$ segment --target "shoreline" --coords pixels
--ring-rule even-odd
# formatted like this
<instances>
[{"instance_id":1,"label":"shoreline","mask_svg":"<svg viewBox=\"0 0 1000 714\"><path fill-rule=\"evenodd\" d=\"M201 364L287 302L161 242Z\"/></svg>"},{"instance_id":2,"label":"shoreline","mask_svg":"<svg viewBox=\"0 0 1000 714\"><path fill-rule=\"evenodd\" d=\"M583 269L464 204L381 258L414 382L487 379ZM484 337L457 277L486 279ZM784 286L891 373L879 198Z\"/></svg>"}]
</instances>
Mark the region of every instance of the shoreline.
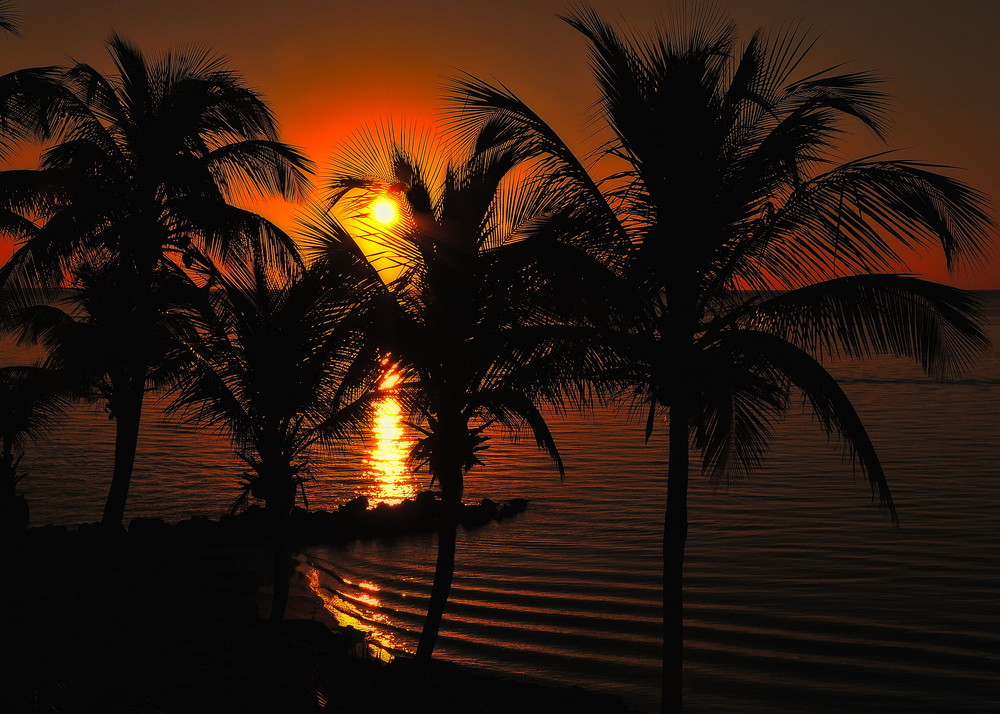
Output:
<instances>
[{"instance_id":1,"label":"shoreline","mask_svg":"<svg viewBox=\"0 0 1000 714\"><path fill-rule=\"evenodd\" d=\"M5 576L0 591L14 665L5 669L0 695L0 711L53 711L192 712L285 712L342 711L362 707L377 711L411 708L422 701L444 714L543 713L553 711L605 714L630 712L619 697L466 669L445 661L436 661L425 676L412 673L408 659L398 658L389 665L358 655L363 632L338 626L297 567L291 578L287 619L273 627L266 621L272 584L266 544L204 542L177 526L168 527L182 537L153 539L142 527L109 540L92 527L70 529L48 526L3 534L2 553Z\"/></svg>"}]
</instances>

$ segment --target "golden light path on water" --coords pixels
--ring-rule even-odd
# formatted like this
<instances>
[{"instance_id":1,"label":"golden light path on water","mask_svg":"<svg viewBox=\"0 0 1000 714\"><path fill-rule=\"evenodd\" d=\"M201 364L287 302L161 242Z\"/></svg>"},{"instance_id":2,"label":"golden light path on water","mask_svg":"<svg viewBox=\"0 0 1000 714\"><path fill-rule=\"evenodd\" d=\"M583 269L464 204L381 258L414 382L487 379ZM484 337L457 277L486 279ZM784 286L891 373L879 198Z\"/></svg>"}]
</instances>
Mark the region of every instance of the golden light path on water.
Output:
<instances>
[{"instance_id":1,"label":"golden light path on water","mask_svg":"<svg viewBox=\"0 0 1000 714\"><path fill-rule=\"evenodd\" d=\"M395 504L416 495L417 490L409 465L409 455L415 441L407 434L399 401L390 390L399 382L401 376L387 358L382 362L385 369L379 389L386 390L376 403L372 421L372 441L364 457L365 475L373 486L369 499L373 504L380 502ZM402 646L388 629L393 625L379 610L381 603L378 597L378 586L368 581L352 582L344 579L344 584L358 588L358 593L332 592L322 586L319 570L308 566L304 571L310 587L336 621L342 627L351 627L366 634L365 644L371 656L384 661L392 660L392 652L401 650Z\"/></svg>"},{"instance_id":2,"label":"golden light path on water","mask_svg":"<svg viewBox=\"0 0 1000 714\"><path fill-rule=\"evenodd\" d=\"M401 646L391 632L378 629L376 623L391 627L391 622L377 610L380 602L375 594L378 590L377 586L367 581L355 583L345 580L345 585L356 585L365 592L354 596L348 596L338 593L331 593L322 586L319 571L311 566L304 569L310 587L322 602L324 607L334 618L340 627L350 627L365 633L365 644L371 657L387 662L393 658L392 652L400 650ZM367 617L368 621L352 614L349 610L355 610ZM351 601L345 603L345 598Z\"/></svg>"},{"instance_id":3,"label":"golden light path on water","mask_svg":"<svg viewBox=\"0 0 1000 714\"><path fill-rule=\"evenodd\" d=\"M376 405L372 423L373 445L365 456L365 476L369 478L376 488L369 500L373 503L383 502L393 505L415 496L417 491L409 465L409 455L415 441L408 436L404 425L401 405L393 393L387 392L381 397ZM386 367L380 388L388 391L400 381L400 375L386 358L383 362Z\"/></svg>"}]
</instances>

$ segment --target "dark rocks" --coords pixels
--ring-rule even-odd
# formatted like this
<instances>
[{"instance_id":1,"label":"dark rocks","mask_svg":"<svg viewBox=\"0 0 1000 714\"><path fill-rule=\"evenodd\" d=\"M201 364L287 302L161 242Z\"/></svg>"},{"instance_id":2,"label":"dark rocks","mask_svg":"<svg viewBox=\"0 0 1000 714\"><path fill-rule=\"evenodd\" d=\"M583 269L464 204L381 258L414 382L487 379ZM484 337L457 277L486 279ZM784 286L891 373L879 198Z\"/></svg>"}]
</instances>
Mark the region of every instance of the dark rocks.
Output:
<instances>
[{"instance_id":1,"label":"dark rocks","mask_svg":"<svg viewBox=\"0 0 1000 714\"><path fill-rule=\"evenodd\" d=\"M143 517L137 517L130 522L128 529L129 534L134 538L139 540L146 541L158 540L167 537L172 527L163 520L159 518Z\"/></svg>"},{"instance_id":2,"label":"dark rocks","mask_svg":"<svg viewBox=\"0 0 1000 714\"><path fill-rule=\"evenodd\" d=\"M368 499L362 496L343 504L334 512L294 509L290 523L290 540L303 543L333 543L361 539L391 537L434 531L439 527L444 514L442 503L436 493L428 491L396 504L379 503L370 509ZM459 515L460 524L468 528L480 527L492 521L498 521L526 510L529 502L523 499L500 502L485 499L479 504L462 506Z\"/></svg>"},{"instance_id":3,"label":"dark rocks","mask_svg":"<svg viewBox=\"0 0 1000 714\"><path fill-rule=\"evenodd\" d=\"M460 517L460 523L467 528L473 528L482 526L492 521L500 521L518 514L526 510L529 502L524 499L514 499L510 501L498 502L485 497L478 505L464 505Z\"/></svg>"},{"instance_id":4,"label":"dark rocks","mask_svg":"<svg viewBox=\"0 0 1000 714\"><path fill-rule=\"evenodd\" d=\"M387 538L436 531L444 516L444 508L437 493L428 491L394 505L379 503L372 509L366 497L360 496L340 505L334 511L318 510L310 511L297 507L290 514L287 531L288 540L297 544L338 544L360 539ZM192 545L243 545L263 542L270 537L269 517L263 507L255 505L240 513L223 515L218 521L202 516L196 516L173 525L156 518L136 518L129 524L129 535L142 542L174 542ZM525 511L529 505L527 500L496 501L486 498L478 504L461 505L458 521L466 528L477 528L494 521L500 521ZM81 526L79 530L98 529L99 524Z\"/></svg>"},{"instance_id":5,"label":"dark rocks","mask_svg":"<svg viewBox=\"0 0 1000 714\"><path fill-rule=\"evenodd\" d=\"M219 522L211 520L206 516L195 516L181 521L176 524L175 528L181 532L196 537L211 535L212 531L219 526Z\"/></svg>"},{"instance_id":6,"label":"dark rocks","mask_svg":"<svg viewBox=\"0 0 1000 714\"><path fill-rule=\"evenodd\" d=\"M369 501L367 497L362 495L342 504L337 508L337 512L342 514L346 517L355 517L363 515L368 509Z\"/></svg>"}]
</instances>

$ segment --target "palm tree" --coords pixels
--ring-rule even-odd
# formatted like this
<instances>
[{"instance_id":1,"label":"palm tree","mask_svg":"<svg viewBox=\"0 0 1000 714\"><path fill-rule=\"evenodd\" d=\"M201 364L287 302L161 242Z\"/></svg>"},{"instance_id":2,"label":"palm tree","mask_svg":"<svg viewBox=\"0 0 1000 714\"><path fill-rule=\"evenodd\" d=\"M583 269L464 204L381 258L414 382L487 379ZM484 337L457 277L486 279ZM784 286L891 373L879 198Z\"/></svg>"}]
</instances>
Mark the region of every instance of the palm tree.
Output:
<instances>
[{"instance_id":1,"label":"palm tree","mask_svg":"<svg viewBox=\"0 0 1000 714\"><path fill-rule=\"evenodd\" d=\"M59 123L59 117L62 107L58 90L54 91L57 72L54 67L41 67L14 71L0 76L0 158L6 158L10 156L14 144L33 136L49 136ZM0 0L0 33L21 37L21 17L14 4L4 0ZM5 227L0 216L0 226Z\"/></svg>"},{"instance_id":2,"label":"palm tree","mask_svg":"<svg viewBox=\"0 0 1000 714\"><path fill-rule=\"evenodd\" d=\"M383 261L392 314L384 344L404 379L396 388L423 434L413 452L440 487L442 508L435 573L427 615L416 653L417 666L425 667L432 657L454 574L458 517L467 470L480 463L491 426L513 429L528 427L538 444L563 469L559 453L539 406L543 403L561 405L572 382L566 336L553 328L557 308L549 298L555 268L574 264L568 248L556 242L537 219L546 214L547 199L531 193L531 183L510 183L508 174L519 162L518 152L504 149L470 155L457 146L451 159L438 158L429 138L379 130L361 134L336 161L328 186L330 206L343 206L374 246L369 253ZM322 220L314 220L307 234L314 253L358 253L356 242L328 212ZM394 224L380 226L365 218L374 199L394 201L400 218ZM584 349L571 353L582 362L590 353Z\"/></svg>"},{"instance_id":3,"label":"palm tree","mask_svg":"<svg viewBox=\"0 0 1000 714\"><path fill-rule=\"evenodd\" d=\"M362 432L367 424L381 355L369 332L369 303L354 283L335 279L329 266L288 277L269 269L258 259L250 266L236 264L214 277L209 302L179 325L184 344L180 351L188 364L179 380L171 411L181 411L229 436L239 458L251 468L245 475L247 494L264 501L272 538L274 561L274 591L271 614L272 622L282 619L288 598L288 561L286 531L288 518L307 476L311 450Z\"/></svg>"},{"instance_id":4,"label":"palm tree","mask_svg":"<svg viewBox=\"0 0 1000 714\"><path fill-rule=\"evenodd\" d=\"M632 380L650 434L660 413L667 417L669 460L663 547L664 652L663 711L682 710L682 569L688 528L687 497L691 446L702 452L702 468L716 483L737 483L759 467L774 427L797 393L802 393L828 434L839 436L869 482L881 508L896 518L890 491L872 443L847 396L821 362L824 357L890 354L914 357L935 377L954 373L986 345L974 297L903 274L907 255L938 245L952 267L961 259L979 260L991 231L983 195L928 165L880 154L842 163L833 160L844 118L856 120L882 137L887 104L874 75L827 70L797 80L793 76L812 44L797 32L756 33L739 49L733 24L717 17L705 18L688 33L660 31L649 37L615 29L586 7L563 18L587 38L600 97L595 111L606 135L595 165L610 172L597 182L556 134L508 89L470 78L456 82L456 128L466 133L493 126L491 146L515 145L547 172L550 190L578 212L578 232L634 290L644 307L636 322L643 327L621 337L634 361Z\"/></svg>"},{"instance_id":5,"label":"palm tree","mask_svg":"<svg viewBox=\"0 0 1000 714\"><path fill-rule=\"evenodd\" d=\"M130 359L134 358L136 346L132 344L129 333L133 318L133 307L120 301L118 272L108 266L79 265L71 285L50 303L36 304L12 310L5 317L3 326L16 334L21 344L41 345L46 351L42 366L63 375L66 387L76 398L105 401L104 409L110 419L116 418L122 386L127 380ZM178 372L186 367L177 357L176 336L178 329L175 325L185 310L205 301L205 292L181 272L160 268L151 287L150 298L157 320L149 329L145 355L140 355L147 365L146 390L157 389L171 383Z\"/></svg>"},{"instance_id":6,"label":"palm tree","mask_svg":"<svg viewBox=\"0 0 1000 714\"><path fill-rule=\"evenodd\" d=\"M63 380L58 373L38 366L12 366L0 368L0 521L5 529L27 525L27 503L16 492L16 486L25 475L18 475L18 468L27 442L38 438L53 427L69 402L69 393Z\"/></svg>"},{"instance_id":7,"label":"palm tree","mask_svg":"<svg viewBox=\"0 0 1000 714\"><path fill-rule=\"evenodd\" d=\"M18 13L12 4L6 0L0 0L0 30L15 36L20 36Z\"/></svg>"},{"instance_id":8,"label":"palm tree","mask_svg":"<svg viewBox=\"0 0 1000 714\"><path fill-rule=\"evenodd\" d=\"M84 63L68 68L52 86L48 106L59 110L40 113L47 120L32 127L41 139L53 134L57 141L44 152L39 170L0 172L4 228L19 239L19 246L0 274L0 280L24 305L36 298L33 287L56 288L82 264L94 265L109 273L117 303L131 308L122 318L116 343L123 369L114 386L116 430L114 472L101 523L112 528L121 526L134 461L144 394L149 376L151 331L158 320L158 308L152 297L158 277L209 261L261 252L279 269L297 260L291 240L263 218L233 204L235 200L256 195L278 195L295 200L302 195L310 162L294 149L278 141L274 117L265 102L216 56L198 49L150 58L116 34L107 43L119 74L107 77Z\"/></svg>"}]
</instances>

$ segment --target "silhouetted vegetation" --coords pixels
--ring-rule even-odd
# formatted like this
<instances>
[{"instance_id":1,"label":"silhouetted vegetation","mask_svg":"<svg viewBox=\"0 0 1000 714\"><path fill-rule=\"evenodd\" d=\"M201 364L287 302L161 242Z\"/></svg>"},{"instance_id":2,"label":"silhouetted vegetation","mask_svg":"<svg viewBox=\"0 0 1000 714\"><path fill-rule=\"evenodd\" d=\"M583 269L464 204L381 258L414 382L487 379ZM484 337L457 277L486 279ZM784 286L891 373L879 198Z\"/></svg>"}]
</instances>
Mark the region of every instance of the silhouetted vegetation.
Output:
<instances>
[{"instance_id":1,"label":"silhouetted vegetation","mask_svg":"<svg viewBox=\"0 0 1000 714\"><path fill-rule=\"evenodd\" d=\"M233 195L280 195L293 199L303 195L309 163L299 152L279 142L270 108L220 58L205 52L178 52L151 59L121 37L113 36L107 44L119 74L108 77L82 63L58 72L47 71L28 95L19 83L12 85L0 103L20 109L33 97L45 111L18 111L14 127L19 134L31 134L48 143L39 170L0 172L0 209L6 213L5 228L19 239L17 250L0 272L0 283L16 301L29 304L37 298L37 288L56 289L85 265L99 271L117 306L113 344L120 369L107 373L116 428L115 465L102 521L108 528L121 526L133 466L144 397L150 376L154 328L162 312L154 299L159 281L167 275L186 276L185 269L240 255L264 254L276 270L296 261L292 240L261 217L232 205Z\"/></svg>"},{"instance_id":2,"label":"silhouetted vegetation","mask_svg":"<svg viewBox=\"0 0 1000 714\"><path fill-rule=\"evenodd\" d=\"M345 284L327 284L325 270L297 271L290 277L271 271L258 259L250 265L231 264L225 274L213 274L208 299L197 309L189 308L181 326L180 359L188 366L177 380L173 409L183 411L197 421L217 428L231 438L239 458L251 469L244 473L245 490L239 502L251 496L264 502L272 535L275 589L271 616L274 621L283 617L288 593L287 521L308 473L311 449L363 432L369 423L368 405L374 394L381 353L365 329L369 322L365 301Z\"/></svg>"},{"instance_id":3,"label":"silhouetted vegetation","mask_svg":"<svg viewBox=\"0 0 1000 714\"><path fill-rule=\"evenodd\" d=\"M7 324L22 345L39 345L45 348L43 366L62 374L68 395L78 399L103 402L103 408L109 419L115 419L121 396L120 385L125 381L135 349L129 338L134 309L132 304L121 300L117 271L82 263L72 277L70 287L53 294L49 302L15 308L6 316ZM202 291L187 277L175 271L160 269L148 295L157 321L150 326L143 358L147 365L146 391L158 390L171 383L187 366L178 353L177 323L183 310L204 301Z\"/></svg>"},{"instance_id":4,"label":"silhouetted vegetation","mask_svg":"<svg viewBox=\"0 0 1000 714\"><path fill-rule=\"evenodd\" d=\"M384 270L386 296L382 316L390 324L382 343L402 378L395 390L423 434L414 450L414 457L427 468L440 488L446 512L439 531L437 563L428 613L415 657L424 666L432 655L454 573L456 533L466 471L480 463L492 427L530 430L536 442L562 469L561 459L540 407L545 404L560 410L568 398L579 392L579 372L572 367L591 356L582 342L569 339L559 320L558 302L550 299L560 278L567 279L572 248L553 242L550 234L533 226L553 199L534 192L531 182L510 181L510 171L520 164L520 147L508 146L473 152L468 145L450 146L451 154L440 155L427 136L394 135L394 128L371 129L354 143L353 149L337 157L326 188L332 209L340 205L347 219L392 258ZM351 232L327 216L309 226L310 249L318 254L350 252ZM389 196L397 208L398 220L379 227L368 215L373 199ZM373 260L367 270L377 271Z\"/></svg>"},{"instance_id":5,"label":"silhouetted vegetation","mask_svg":"<svg viewBox=\"0 0 1000 714\"><path fill-rule=\"evenodd\" d=\"M846 119L854 119L881 137L886 125L885 100L874 75L829 70L798 79L794 73L812 44L792 31L771 36L759 30L740 48L732 22L704 14L694 26L644 36L613 28L592 11L583 8L564 19L587 38L599 97L597 108L605 139L596 156L611 173L595 180L558 136L508 89L471 78L457 82L455 126L466 133L488 126L495 146L521 146L526 160L544 166L550 190L575 211L577 230L635 293L628 298L642 308L621 338L622 351L631 357L632 377L623 381L645 418L647 437L663 413L669 434L669 464L664 536L664 711L682 710L682 569L688 526L689 451L700 450L703 470L716 483L737 484L760 466L775 425L796 392L803 395L826 433L840 438L867 479L881 507L895 519L893 502L876 452L850 401L819 360L834 355L862 358L875 354L909 355L936 377L958 369L987 345L976 303L964 292L897 274L908 251L940 246L951 265L962 259L978 260L991 235L984 196L925 164L878 155L838 164L831 161Z\"/></svg>"},{"instance_id":6,"label":"silhouetted vegetation","mask_svg":"<svg viewBox=\"0 0 1000 714\"><path fill-rule=\"evenodd\" d=\"M934 378L955 375L987 346L976 301L967 293L909 276L905 261L914 251L941 250L951 266L980 259L993 231L984 195L926 164L879 154L837 163L845 121L884 135L887 103L874 74L836 69L798 76L812 40L795 32L755 33L741 46L732 23L715 16L643 37L582 7L565 18L589 42L601 144L589 161L580 157L537 115L506 87L469 77L453 82L446 138L439 141L381 126L361 133L336 156L319 198L300 224L297 239L236 203L240 196L306 199L311 161L280 140L271 110L219 57L193 50L152 58L116 35L107 43L118 73L108 77L87 65L23 70L0 77L0 154L29 139L45 146L39 169L0 171L0 229L17 242L13 256L0 270L4 329L46 348L44 367L0 369L0 489L12 505L22 444L52 424L71 398L103 399L116 425L115 454L102 528L114 532L122 524L146 393L172 389L174 411L226 434L246 467L244 498L261 499L273 548L275 587L270 619L282 619L288 595L288 542L315 450L364 433L386 359L401 378L391 389L421 434L412 456L429 471L441 494L400 509L438 530L438 556L428 612L415 659L427 670L454 576L457 526L470 515L462 503L466 472L481 462L492 430L527 431L563 472L563 463L544 414L604 400L629 403L649 434L666 425L669 455L663 547L664 711L682 711L683 579L692 449L712 482L736 485L759 469L778 420L799 395L860 468L882 510L895 520L895 506L877 453L853 405L824 365L825 358L888 354L913 358ZM370 214L375 199L392 201L399 218L381 225ZM8 6L0 2L0 29L14 31Z\"/></svg>"},{"instance_id":7,"label":"silhouetted vegetation","mask_svg":"<svg viewBox=\"0 0 1000 714\"><path fill-rule=\"evenodd\" d=\"M17 472L28 441L38 440L45 432L55 427L69 400L68 389L62 374L38 366L14 366L0 368L0 531L27 526L29 518L28 505L24 497L17 493L17 485L27 474Z\"/></svg>"},{"instance_id":8,"label":"silhouetted vegetation","mask_svg":"<svg viewBox=\"0 0 1000 714\"><path fill-rule=\"evenodd\" d=\"M4 1L0 3L0 30L13 35L20 35L19 21L19 17L17 12L12 3Z\"/></svg>"}]
</instances>

